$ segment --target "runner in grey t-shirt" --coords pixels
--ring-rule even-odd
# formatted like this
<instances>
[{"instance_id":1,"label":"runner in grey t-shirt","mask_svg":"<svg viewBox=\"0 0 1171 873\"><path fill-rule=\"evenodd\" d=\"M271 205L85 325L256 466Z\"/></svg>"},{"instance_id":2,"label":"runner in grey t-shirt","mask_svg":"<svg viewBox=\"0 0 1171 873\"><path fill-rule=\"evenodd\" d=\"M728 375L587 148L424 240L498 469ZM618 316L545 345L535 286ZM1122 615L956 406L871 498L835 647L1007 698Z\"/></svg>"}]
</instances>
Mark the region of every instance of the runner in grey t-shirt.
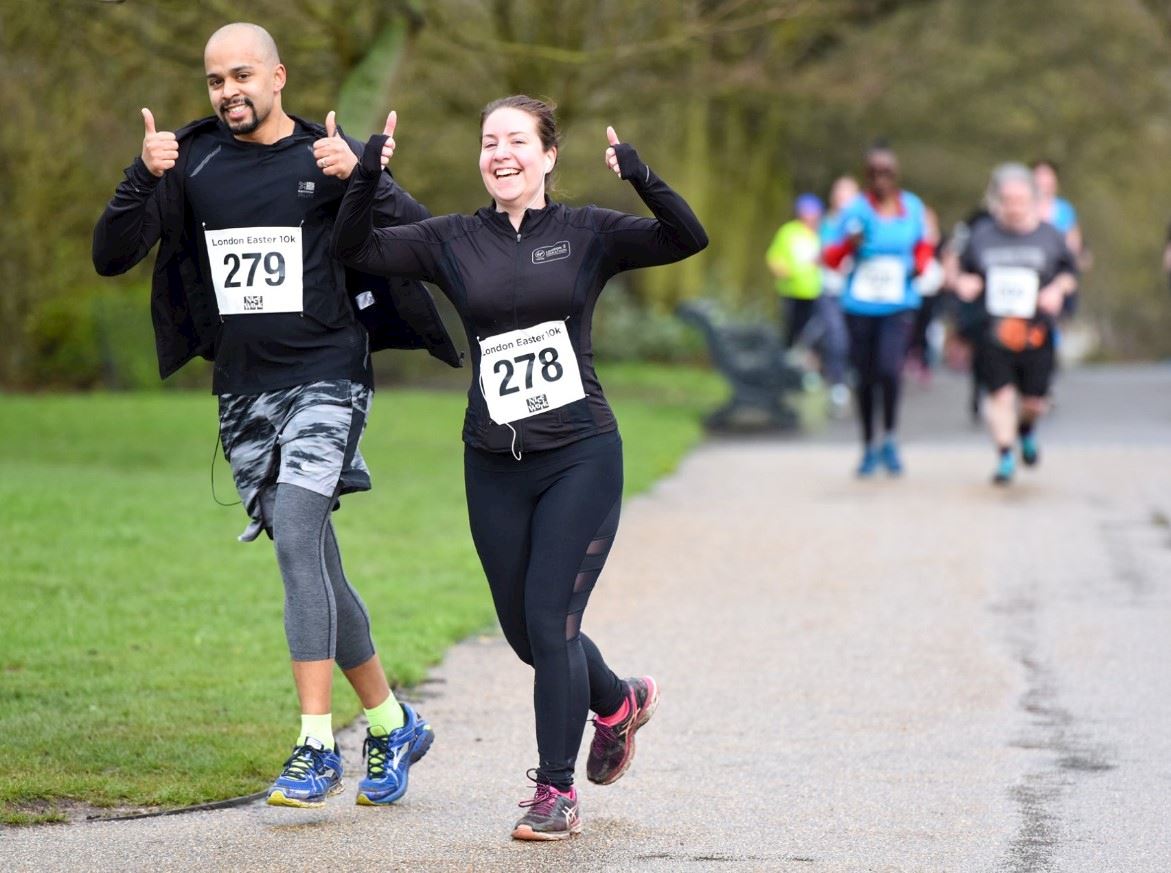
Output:
<instances>
[{"instance_id":1,"label":"runner in grey t-shirt","mask_svg":"<svg viewBox=\"0 0 1171 873\"><path fill-rule=\"evenodd\" d=\"M1022 462L1031 467L1039 461L1039 451L1033 430L1036 420L1045 413L1054 360L1053 327L1067 296L1077 289L1077 263L1058 230L1038 218L1036 190L1029 170L1020 164L1005 164L994 170L987 192L994 220L976 224L960 262L961 273L956 283L956 293L963 301L983 300L986 323L977 367L988 396L985 409L989 427L1000 456L993 480L996 484L1009 484L1015 472L1014 441L1020 437ZM1017 393L1021 396L1018 416Z\"/></svg>"}]
</instances>

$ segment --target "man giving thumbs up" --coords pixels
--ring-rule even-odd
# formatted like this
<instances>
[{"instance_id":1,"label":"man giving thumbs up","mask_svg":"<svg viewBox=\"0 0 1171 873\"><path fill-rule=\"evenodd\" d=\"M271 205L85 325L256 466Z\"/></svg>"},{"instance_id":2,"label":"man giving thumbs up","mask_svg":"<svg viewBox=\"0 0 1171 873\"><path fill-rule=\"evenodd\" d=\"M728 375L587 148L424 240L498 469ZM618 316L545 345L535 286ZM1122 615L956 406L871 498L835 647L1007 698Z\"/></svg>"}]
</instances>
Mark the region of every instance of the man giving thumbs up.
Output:
<instances>
[{"instance_id":1,"label":"man giving thumbs up","mask_svg":"<svg viewBox=\"0 0 1171 873\"><path fill-rule=\"evenodd\" d=\"M349 272L328 252L332 227L360 146L342 135L331 111L324 126L286 114L281 103L288 76L271 35L256 24L235 23L214 32L205 48L205 74L213 115L173 131L159 130L152 110L142 109L145 131L141 150L94 229L93 260L102 276L126 272L160 242L153 278L152 307L160 372L164 379L198 354L214 361L213 390L219 398L221 441L250 524L239 539L249 541L265 530L274 541L285 592L285 626L302 723L282 772L269 790L269 803L294 807L316 807L341 788L342 764L335 747L330 716L332 670L336 661L360 698L371 727L366 743L367 770L357 801L368 806L392 803L405 793L409 766L426 752L433 738L429 725L391 693L372 640L367 609L345 577L330 516L341 494L370 488L370 477L357 445L370 408L372 385L369 348L422 347L456 367L460 360L423 286ZM383 172L378 180L376 223L389 226L422 220L429 213Z\"/></svg>"}]
</instances>

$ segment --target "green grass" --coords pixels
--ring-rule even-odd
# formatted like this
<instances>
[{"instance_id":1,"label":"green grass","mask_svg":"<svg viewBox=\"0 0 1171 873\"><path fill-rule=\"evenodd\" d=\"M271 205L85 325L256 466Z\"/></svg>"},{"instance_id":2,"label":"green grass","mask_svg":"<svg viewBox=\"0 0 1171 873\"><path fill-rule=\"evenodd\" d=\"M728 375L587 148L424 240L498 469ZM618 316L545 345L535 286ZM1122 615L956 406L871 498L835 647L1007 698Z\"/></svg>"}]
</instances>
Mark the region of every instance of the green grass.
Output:
<instances>
[{"instance_id":1,"label":"green grass","mask_svg":"<svg viewBox=\"0 0 1171 873\"><path fill-rule=\"evenodd\" d=\"M215 506L209 493L209 466L216 435L215 401L209 394L165 393L111 395L0 396L0 522L5 550L0 565L3 629L0 633L0 729L7 759L0 775L0 822L52 821L57 801L73 799L100 806L190 804L258 791L273 777L298 712L283 637L281 584L269 542L241 544L234 539L246 522L242 509ZM492 608L467 529L459 436L464 398L452 392L380 391L362 447L375 477L375 491L346 498L336 521L348 571L374 616L376 641L392 684L418 682L453 642L493 624ZM724 391L710 372L616 365L601 371L623 430L629 496L669 471L700 436L698 413L717 404ZM358 704L338 673L334 718L339 724L358 714ZM215 475L221 499L236 499L222 457Z\"/></svg>"}]
</instances>

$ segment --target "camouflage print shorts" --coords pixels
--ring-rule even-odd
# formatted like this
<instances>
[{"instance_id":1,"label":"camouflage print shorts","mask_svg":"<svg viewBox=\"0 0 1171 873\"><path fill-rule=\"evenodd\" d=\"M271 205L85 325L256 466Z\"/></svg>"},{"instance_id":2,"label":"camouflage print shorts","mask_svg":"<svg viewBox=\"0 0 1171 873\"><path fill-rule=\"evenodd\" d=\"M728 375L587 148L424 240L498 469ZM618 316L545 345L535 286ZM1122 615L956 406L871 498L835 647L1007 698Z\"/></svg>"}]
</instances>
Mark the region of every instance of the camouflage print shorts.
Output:
<instances>
[{"instance_id":1,"label":"camouflage print shorts","mask_svg":"<svg viewBox=\"0 0 1171 873\"><path fill-rule=\"evenodd\" d=\"M348 380L328 380L252 395L219 394L220 438L240 497L252 523L240 539L254 539L262 529L270 529L271 521L262 518L260 494L265 487L279 483L296 485L327 497L372 488L369 473L358 447L370 408L372 389Z\"/></svg>"}]
</instances>

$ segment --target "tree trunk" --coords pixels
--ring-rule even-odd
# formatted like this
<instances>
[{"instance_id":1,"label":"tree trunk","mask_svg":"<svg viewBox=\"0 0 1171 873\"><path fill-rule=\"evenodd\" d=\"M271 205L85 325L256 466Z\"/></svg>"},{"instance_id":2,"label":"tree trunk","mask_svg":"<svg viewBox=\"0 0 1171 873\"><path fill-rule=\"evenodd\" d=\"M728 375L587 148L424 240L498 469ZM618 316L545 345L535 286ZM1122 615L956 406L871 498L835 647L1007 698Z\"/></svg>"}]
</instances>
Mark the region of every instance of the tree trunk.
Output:
<instances>
[{"instance_id":1,"label":"tree trunk","mask_svg":"<svg viewBox=\"0 0 1171 873\"><path fill-rule=\"evenodd\" d=\"M416 39L420 24L397 14L381 30L365 56L347 75L339 91L337 106L338 122L351 135L364 140L370 133L382 131L388 111L393 108L393 84L404 66Z\"/></svg>"}]
</instances>

